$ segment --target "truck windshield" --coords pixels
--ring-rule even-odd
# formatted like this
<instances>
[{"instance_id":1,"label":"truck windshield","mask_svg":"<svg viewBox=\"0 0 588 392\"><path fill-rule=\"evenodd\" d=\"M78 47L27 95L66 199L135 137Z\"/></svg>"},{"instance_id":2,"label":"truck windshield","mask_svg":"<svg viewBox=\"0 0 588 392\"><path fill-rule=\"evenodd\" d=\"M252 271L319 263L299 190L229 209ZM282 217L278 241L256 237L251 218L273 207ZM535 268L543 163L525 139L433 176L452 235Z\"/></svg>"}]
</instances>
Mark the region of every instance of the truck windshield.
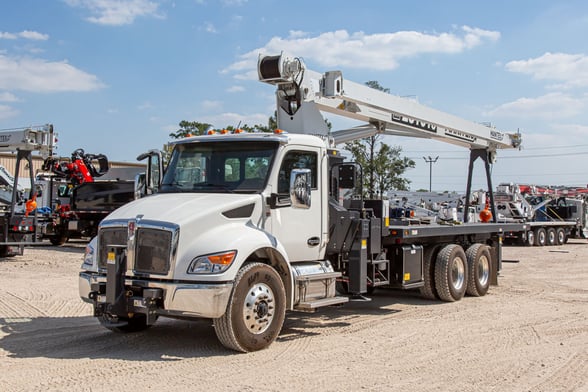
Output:
<instances>
[{"instance_id":1,"label":"truck windshield","mask_svg":"<svg viewBox=\"0 0 588 392\"><path fill-rule=\"evenodd\" d=\"M278 144L277 142L262 142L258 141L231 141L177 144L174 149L167 169L162 182L160 192L206 192L257 193L263 190L267 182L267 178Z\"/></svg>"}]
</instances>

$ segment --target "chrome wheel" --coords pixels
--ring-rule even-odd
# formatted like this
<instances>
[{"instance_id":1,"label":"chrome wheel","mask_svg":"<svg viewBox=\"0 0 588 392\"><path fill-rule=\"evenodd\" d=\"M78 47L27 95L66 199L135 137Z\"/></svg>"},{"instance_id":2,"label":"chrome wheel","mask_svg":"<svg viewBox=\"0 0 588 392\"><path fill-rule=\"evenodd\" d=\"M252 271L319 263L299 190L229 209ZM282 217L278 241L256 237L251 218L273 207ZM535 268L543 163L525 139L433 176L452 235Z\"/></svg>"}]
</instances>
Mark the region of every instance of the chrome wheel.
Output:
<instances>
[{"instance_id":1,"label":"chrome wheel","mask_svg":"<svg viewBox=\"0 0 588 392\"><path fill-rule=\"evenodd\" d=\"M269 286L263 283L257 283L250 289L243 306L243 318L245 324L251 333L258 334L265 332L270 325L274 316L274 294Z\"/></svg>"}]
</instances>

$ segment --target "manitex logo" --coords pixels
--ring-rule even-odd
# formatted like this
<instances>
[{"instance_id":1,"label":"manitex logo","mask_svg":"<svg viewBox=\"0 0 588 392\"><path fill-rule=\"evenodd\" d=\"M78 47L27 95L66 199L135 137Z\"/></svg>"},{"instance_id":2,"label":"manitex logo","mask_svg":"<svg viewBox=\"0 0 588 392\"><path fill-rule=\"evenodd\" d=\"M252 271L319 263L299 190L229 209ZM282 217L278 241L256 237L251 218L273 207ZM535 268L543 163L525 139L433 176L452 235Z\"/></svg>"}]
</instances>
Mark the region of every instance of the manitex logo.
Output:
<instances>
[{"instance_id":1,"label":"manitex logo","mask_svg":"<svg viewBox=\"0 0 588 392\"><path fill-rule=\"evenodd\" d=\"M8 134L10 135L0 135L0 142L9 142L11 138L12 135Z\"/></svg>"}]
</instances>

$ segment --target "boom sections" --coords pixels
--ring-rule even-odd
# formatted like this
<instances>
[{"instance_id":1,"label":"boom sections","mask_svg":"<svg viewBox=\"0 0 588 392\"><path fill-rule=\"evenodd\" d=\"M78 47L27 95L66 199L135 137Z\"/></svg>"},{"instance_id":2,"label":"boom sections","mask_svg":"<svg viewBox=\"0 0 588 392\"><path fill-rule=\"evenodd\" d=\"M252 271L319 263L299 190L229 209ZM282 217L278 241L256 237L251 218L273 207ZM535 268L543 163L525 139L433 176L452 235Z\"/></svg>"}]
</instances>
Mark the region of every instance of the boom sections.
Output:
<instances>
[{"instance_id":1,"label":"boom sections","mask_svg":"<svg viewBox=\"0 0 588 392\"><path fill-rule=\"evenodd\" d=\"M295 133L317 133L331 136L337 144L380 134L432 139L472 149L482 149L492 152L501 149L520 147L522 136L518 133L507 133L488 126L463 119L425 106L411 99L392 95L355 82L344 80L341 71L330 71L323 74L308 70L300 59L290 59L279 56L260 57L258 66L259 80L277 86L278 126L282 129ZM329 131L320 112L326 112L365 122L367 124L345 130Z\"/></svg>"}]
</instances>

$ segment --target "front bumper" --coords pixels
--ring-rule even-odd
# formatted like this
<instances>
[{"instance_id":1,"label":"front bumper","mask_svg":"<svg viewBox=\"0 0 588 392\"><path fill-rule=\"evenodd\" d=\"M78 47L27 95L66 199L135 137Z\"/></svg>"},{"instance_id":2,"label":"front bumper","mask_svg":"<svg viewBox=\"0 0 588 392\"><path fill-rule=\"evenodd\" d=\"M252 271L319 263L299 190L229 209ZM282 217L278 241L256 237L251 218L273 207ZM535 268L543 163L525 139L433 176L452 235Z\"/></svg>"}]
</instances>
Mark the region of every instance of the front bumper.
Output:
<instances>
[{"instance_id":1,"label":"front bumper","mask_svg":"<svg viewBox=\"0 0 588 392\"><path fill-rule=\"evenodd\" d=\"M217 318L225 313L233 286L233 283L208 284L164 282L159 281L155 282L142 279L125 279L124 287L128 289L128 300L129 306L138 311L149 303L158 303L149 307L158 315L172 317ZM79 275L79 294L82 300L94 304L95 309L105 304L107 297L95 289L99 287L106 287L107 278L105 274L82 271ZM153 301L152 292L162 293L158 301ZM151 294L141 294L143 292Z\"/></svg>"}]
</instances>

